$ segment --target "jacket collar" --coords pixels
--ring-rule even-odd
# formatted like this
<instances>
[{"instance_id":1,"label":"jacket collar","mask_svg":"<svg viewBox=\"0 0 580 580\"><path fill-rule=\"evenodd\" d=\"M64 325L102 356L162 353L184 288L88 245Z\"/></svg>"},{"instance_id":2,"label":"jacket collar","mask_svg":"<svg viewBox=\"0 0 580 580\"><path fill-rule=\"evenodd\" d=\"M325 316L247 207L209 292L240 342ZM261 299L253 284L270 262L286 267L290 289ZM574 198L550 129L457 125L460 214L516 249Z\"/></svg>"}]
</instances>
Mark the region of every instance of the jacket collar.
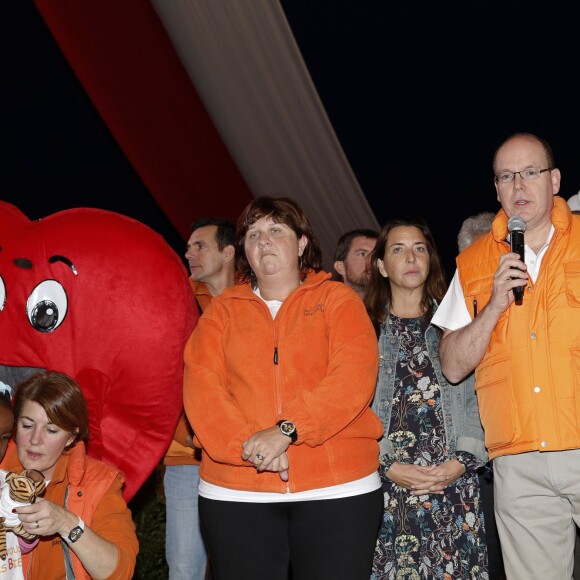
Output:
<instances>
[{"instance_id":1,"label":"jacket collar","mask_svg":"<svg viewBox=\"0 0 580 580\"><path fill-rule=\"evenodd\" d=\"M83 442L79 442L71 449L64 452L58 461L51 481L62 481L66 478L74 485L79 485L83 478L86 468L86 457L85 446ZM6 454L6 458L3 464L4 469L18 473L21 473L24 469L19 460L16 447L12 440Z\"/></svg>"},{"instance_id":2,"label":"jacket collar","mask_svg":"<svg viewBox=\"0 0 580 580\"><path fill-rule=\"evenodd\" d=\"M570 208L565 200L559 196L554 196L554 205L551 214L551 220L556 230L565 230L569 228L572 214ZM507 224L508 218L503 209L497 213L492 225L492 235L496 242L502 242L506 240L508 233Z\"/></svg>"},{"instance_id":3,"label":"jacket collar","mask_svg":"<svg viewBox=\"0 0 580 580\"><path fill-rule=\"evenodd\" d=\"M60 474L64 480L65 475L71 484L76 485L80 485L86 470L86 451L84 442L80 441L71 449L64 452L59 462L55 471L55 478ZM62 473L60 470L62 466Z\"/></svg>"},{"instance_id":4,"label":"jacket collar","mask_svg":"<svg viewBox=\"0 0 580 580\"><path fill-rule=\"evenodd\" d=\"M385 305L385 310L387 314L384 319L381 323L380 326L390 332L389 326L388 324L390 308L390 303L387 302ZM435 299L431 299L431 304L433 307L433 315L434 315L439 306L439 302ZM429 327L432 327L431 323L429 323Z\"/></svg>"},{"instance_id":5,"label":"jacket collar","mask_svg":"<svg viewBox=\"0 0 580 580\"><path fill-rule=\"evenodd\" d=\"M325 281L331 278L331 274L324 271L314 272L313 270L309 270L306 278L299 288L301 289L318 286ZM225 297L230 295L230 294L255 297L251 284L247 282L241 284L237 284L224 290L220 297Z\"/></svg>"},{"instance_id":6,"label":"jacket collar","mask_svg":"<svg viewBox=\"0 0 580 580\"><path fill-rule=\"evenodd\" d=\"M193 292L197 296L203 296L208 297L210 300L212 296L207 286L204 283L199 281L195 281L189 278L189 282Z\"/></svg>"}]
</instances>

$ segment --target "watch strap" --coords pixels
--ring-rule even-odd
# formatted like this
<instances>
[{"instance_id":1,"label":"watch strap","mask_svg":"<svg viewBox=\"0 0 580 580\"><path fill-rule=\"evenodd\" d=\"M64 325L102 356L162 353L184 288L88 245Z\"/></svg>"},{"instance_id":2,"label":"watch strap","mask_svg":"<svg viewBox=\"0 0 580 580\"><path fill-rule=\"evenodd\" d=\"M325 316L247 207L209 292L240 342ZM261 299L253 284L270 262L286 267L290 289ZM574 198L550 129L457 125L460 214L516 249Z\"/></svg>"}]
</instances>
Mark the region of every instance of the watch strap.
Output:
<instances>
[{"instance_id":1,"label":"watch strap","mask_svg":"<svg viewBox=\"0 0 580 580\"><path fill-rule=\"evenodd\" d=\"M78 524L71 529L69 533L65 535L61 535L62 539L64 539L67 544L75 543L82 535L84 531L85 527L85 522L79 517Z\"/></svg>"}]
</instances>

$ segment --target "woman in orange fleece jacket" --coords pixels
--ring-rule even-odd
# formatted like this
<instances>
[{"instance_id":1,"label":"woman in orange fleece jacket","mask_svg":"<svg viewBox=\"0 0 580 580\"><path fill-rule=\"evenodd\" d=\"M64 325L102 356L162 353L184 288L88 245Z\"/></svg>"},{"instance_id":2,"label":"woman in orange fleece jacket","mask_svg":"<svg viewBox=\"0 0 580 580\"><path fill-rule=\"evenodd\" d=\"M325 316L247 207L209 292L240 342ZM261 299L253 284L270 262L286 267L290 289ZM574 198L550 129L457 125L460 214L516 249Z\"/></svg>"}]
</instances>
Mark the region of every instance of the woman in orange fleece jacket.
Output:
<instances>
[{"instance_id":1,"label":"woman in orange fleece jacket","mask_svg":"<svg viewBox=\"0 0 580 580\"><path fill-rule=\"evenodd\" d=\"M199 486L201 522L216 580L264 578L286 580L290 565L294 580L306 578L368 579L382 510L382 496L378 474L378 441L383 426L370 408L378 369L378 344L362 301L354 291L321 271L321 250L302 208L291 198L260 197L249 204L238 220L236 236L237 265L241 283L224 291L204 312L186 347L185 409L203 450Z\"/></svg>"},{"instance_id":2,"label":"woman in orange fleece jacket","mask_svg":"<svg viewBox=\"0 0 580 580\"><path fill-rule=\"evenodd\" d=\"M55 372L42 372L32 376L17 387L14 399L14 413L16 417L16 447L12 443L0 467L20 473L23 469L35 469L42 472L49 482L45 494L33 504L17 508L17 512L26 531L41 538L38 544L31 552L22 555L22 566L25 578L44 580L63 579L68 565L76 578L94 578L131 579L139 547L131 514L121 493L123 478L118 470L86 455L84 443L88 433L88 417L86 401L77 384L69 376Z\"/></svg>"}]
</instances>

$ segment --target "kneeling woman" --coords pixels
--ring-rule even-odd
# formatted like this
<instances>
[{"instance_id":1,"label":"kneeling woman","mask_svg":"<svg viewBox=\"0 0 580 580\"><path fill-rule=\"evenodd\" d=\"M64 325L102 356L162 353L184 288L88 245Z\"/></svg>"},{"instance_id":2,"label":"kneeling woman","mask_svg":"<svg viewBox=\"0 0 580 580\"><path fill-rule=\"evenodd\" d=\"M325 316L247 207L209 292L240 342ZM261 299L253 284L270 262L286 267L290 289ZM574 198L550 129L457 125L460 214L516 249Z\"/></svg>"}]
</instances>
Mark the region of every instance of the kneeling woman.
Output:
<instances>
[{"instance_id":1,"label":"kneeling woman","mask_svg":"<svg viewBox=\"0 0 580 580\"><path fill-rule=\"evenodd\" d=\"M56 372L44 372L32 376L17 387L14 399L14 412L16 419L16 448L12 443L0 467L18 473L26 469L35 469L43 473L49 482L44 496L31 505L18 508L17 512L26 531L40 537L38 545L30 552L23 555L23 570L26 578L45 580L55 578L101 578L132 579L138 548L138 543L131 514L121 493L123 477L118 470L86 455L84 442L88 434L88 417L86 401L78 385L69 376Z\"/></svg>"},{"instance_id":2,"label":"kneeling woman","mask_svg":"<svg viewBox=\"0 0 580 580\"><path fill-rule=\"evenodd\" d=\"M442 375L439 357L440 330L429 323L446 289L440 262L431 233L423 220L391 220L382 228L371 258L370 285L366 299L367 309L379 336L380 366L373 408L383 422L385 435L381 441L381 465L379 470L383 484L385 510L374 557L372 579L397 578L487 578L487 555L477 470L487 459L473 381L451 386Z\"/></svg>"}]
</instances>

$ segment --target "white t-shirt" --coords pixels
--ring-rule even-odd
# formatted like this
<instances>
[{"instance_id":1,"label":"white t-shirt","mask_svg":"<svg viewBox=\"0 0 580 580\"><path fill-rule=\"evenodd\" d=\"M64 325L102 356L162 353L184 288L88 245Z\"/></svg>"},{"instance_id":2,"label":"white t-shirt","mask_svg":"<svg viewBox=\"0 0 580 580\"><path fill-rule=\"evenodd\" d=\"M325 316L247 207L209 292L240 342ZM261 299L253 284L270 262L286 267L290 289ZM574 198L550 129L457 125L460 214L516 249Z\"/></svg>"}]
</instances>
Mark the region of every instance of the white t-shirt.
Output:
<instances>
[{"instance_id":1,"label":"white t-shirt","mask_svg":"<svg viewBox=\"0 0 580 580\"><path fill-rule=\"evenodd\" d=\"M0 560L0 580L24 580L22 557L20 543L17 535L8 529L6 533L7 555L6 560ZM27 504L20 502L16 502L9 497L9 487L5 482L6 470L0 469L0 486L2 489L0 493L0 515L5 518L5 523L12 525L17 525L20 521L18 515L11 512L13 508L22 506ZM28 551L35 548L35 546L28 546ZM50 480L46 480L47 486Z\"/></svg>"},{"instance_id":2,"label":"white t-shirt","mask_svg":"<svg viewBox=\"0 0 580 580\"><path fill-rule=\"evenodd\" d=\"M7 554L6 560L0 560L0 580L24 580L21 551L17 536L9 530L6 534Z\"/></svg>"},{"instance_id":3,"label":"white t-shirt","mask_svg":"<svg viewBox=\"0 0 580 580\"><path fill-rule=\"evenodd\" d=\"M462 287L459 278L458 271L456 270L452 281L444 298L432 319L433 324L443 329L454 331L467 325L472 321L472 317L468 311ZM553 224L546 241L537 254L534 253L529 246L525 245L524 259L528 269L528 274L535 284L539 273L542 260L546 252L555 230Z\"/></svg>"},{"instance_id":4,"label":"white t-shirt","mask_svg":"<svg viewBox=\"0 0 580 580\"><path fill-rule=\"evenodd\" d=\"M23 580L24 576L22 566L22 560L20 547L17 536L11 531L6 532L7 555L6 560L0 560L0 580ZM5 482L6 470L0 470L0 485L3 489L0 493L0 513L5 519L6 523L13 525L20 523L18 515L12 513L12 508L23 505L22 503L12 501L9 495L9 487Z\"/></svg>"}]
</instances>

